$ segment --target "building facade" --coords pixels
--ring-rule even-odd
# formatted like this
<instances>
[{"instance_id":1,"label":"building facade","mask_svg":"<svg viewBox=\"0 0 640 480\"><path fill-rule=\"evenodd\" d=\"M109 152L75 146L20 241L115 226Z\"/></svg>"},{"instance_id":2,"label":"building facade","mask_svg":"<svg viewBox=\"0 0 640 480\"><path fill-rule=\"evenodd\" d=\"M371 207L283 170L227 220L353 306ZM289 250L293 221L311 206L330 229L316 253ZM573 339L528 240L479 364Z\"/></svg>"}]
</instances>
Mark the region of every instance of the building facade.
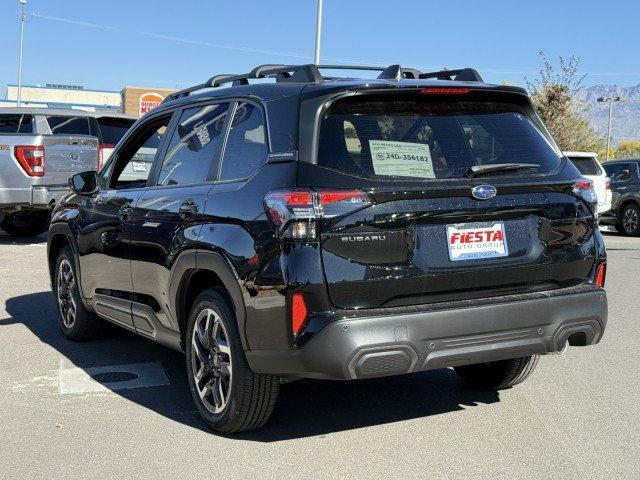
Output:
<instances>
[{"instance_id":1,"label":"building facade","mask_svg":"<svg viewBox=\"0 0 640 480\"><path fill-rule=\"evenodd\" d=\"M167 96L176 90L164 89L145 88L132 86L127 86L121 91L122 107L122 112L128 115L140 117L161 103Z\"/></svg>"},{"instance_id":2,"label":"building facade","mask_svg":"<svg viewBox=\"0 0 640 480\"><path fill-rule=\"evenodd\" d=\"M88 111L122 113L133 116L141 116L161 103L164 98L175 90L168 89L146 88L131 86L126 86L120 91L89 90L79 85L46 84L36 86L22 85L21 102L22 106L58 108L71 108ZM7 85L5 100L0 100L0 107L17 107L17 85Z\"/></svg>"}]
</instances>

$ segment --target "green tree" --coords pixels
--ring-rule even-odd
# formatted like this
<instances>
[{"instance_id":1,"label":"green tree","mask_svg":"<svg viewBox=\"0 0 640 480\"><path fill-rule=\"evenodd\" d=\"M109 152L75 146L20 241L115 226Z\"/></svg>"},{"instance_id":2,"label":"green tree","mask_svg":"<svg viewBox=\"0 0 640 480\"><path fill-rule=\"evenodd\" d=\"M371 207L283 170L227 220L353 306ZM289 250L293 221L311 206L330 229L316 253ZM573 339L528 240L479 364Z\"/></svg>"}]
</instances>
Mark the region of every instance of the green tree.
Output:
<instances>
[{"instance_id":1,"label":"green tree","mask_svg":"<svg viewBox=\"0 0 640 480\"><path fill-rule=\"evenodd\" d=\"M622 141L617 148L613 149L611 153L611 159L640 158L640 141L632 140Z\"/></svg>"},{"instance_id":2,"label":"green tree","mask_svg":"<svg viewBox=\"0 0 640 480\"><path fill-rule=\"evenodd\" d=\"M541 55L545 67L539 72L539 77L532 82L527 80L528 89L535 107L546 126L562 150L581 151L594 151L602 154L606 149L606 138L598 133L592 125L582 116L588 107L575 99L574 93L579 89L584 76L578 77L579 58L572 56L567 60L560 56L557 70L541 51Z\"/></svg>"}]
</instances>

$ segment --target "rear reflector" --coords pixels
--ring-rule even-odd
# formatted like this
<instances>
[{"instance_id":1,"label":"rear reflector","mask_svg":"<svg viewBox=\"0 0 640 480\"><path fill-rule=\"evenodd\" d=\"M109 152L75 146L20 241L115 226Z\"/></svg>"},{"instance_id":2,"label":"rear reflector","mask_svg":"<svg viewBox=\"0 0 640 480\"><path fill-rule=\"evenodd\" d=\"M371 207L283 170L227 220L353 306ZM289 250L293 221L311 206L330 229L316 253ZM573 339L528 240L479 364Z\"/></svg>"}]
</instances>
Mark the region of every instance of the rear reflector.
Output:
<instances>
[{"instance_id":1,"label":"rear reflector","mask_svg":"<svg viewBox=\"0 0 640 480\"><path fill-rule=\"evenodd\" d=\"M27 175L33 177L43 177L45 174L45 153L44 146L15 146L14 151L15 157Z\"/></svg>"},{"instance_id":2,"label":"rear reflector","mask_svg":"<svg viewBox=\"0 0 640 480\"><path fill-rule=\"evenodd\" d=\"M298 335L304 326L306 322L307 316L307 308L305 303L304 298L301 294L297 293L292 296L292 309L291 313L292 321L292 331L294 335Z\"/></svg>"},{"instance_id":3,"label":"rear reflector","mask_svg":"<svg viewBox=\"0 0 640 480\"><path fill-rule=\"evenodd\" d=\"M595 281L595 285L601 288L604 288L605 283L606 279L606 272L607 268L606 263L601 263L598 267L596 273Z\"/></svg>"},{"instance_id":4,"label":"rear reflector","mask_svg":"<svg viewBox=\"0 0 640 480\"><path fill-rule=\"evenodd\" d=\"M463 95L469 93L470 89L465 87L430 87L423 89L420 93L424 95Z\"/></svg>"}]
</instances>

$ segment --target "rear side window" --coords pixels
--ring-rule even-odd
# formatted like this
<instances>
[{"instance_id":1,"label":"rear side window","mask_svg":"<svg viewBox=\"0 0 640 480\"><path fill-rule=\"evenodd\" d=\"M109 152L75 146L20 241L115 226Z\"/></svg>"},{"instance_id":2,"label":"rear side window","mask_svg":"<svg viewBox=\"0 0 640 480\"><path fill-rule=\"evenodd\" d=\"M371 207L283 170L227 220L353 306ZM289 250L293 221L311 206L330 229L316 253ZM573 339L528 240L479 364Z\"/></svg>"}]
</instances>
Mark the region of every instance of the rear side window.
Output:
<instances>
[{"instance_id":1,"label":"rear side window","mask_svg":"<svg viewBox=\"0 0 640 480\"><path fill-rule=\"evenodd\" d=\"M250 103L240 103L236 109L226 145L220 176L220 180L238 180L248 178L264 164L268 151L262 112L260 108Z\"/></svg>"},{"instance_id":2,"label":"rear side window","mask_svg":"<svg viewBox=\"0 0 640 480\"><path fill-rule=\"evenodd\" d=\"M632 163L617 163L615 164L605 164L604 167L605 171L612 181L617 182L625 182L630 180L633 176L637 175L637 168L636 164Z\"/></svg>"},{"instance_id":3,"label":"rear side window","mask_svg":"<svg viewBox=\"0 0 640 480\"><path fill-rule=\"evenodd\" d=\"M52 133L53 134L82 135L91 135L89 120L89 118L84 116L46 116L47 120Z\"/></svg>"},{"instance_id":4,"label":"rear side window","mask_svg":"<svg viewBox=\"0 0 640 480\"><path fill-rule=\"evenodd\" d=\"M187 109L182 114L173 134L159 174L157 185L183 185L203 183L214 177L217 167L216 161L219 155L219 149L229 103Z\"/></svg>"},{"instance_id":5,"label":"rear side window","mask_svg":"<svg viewBox=\"0 0 640 480\"><path fill-rule=\"evenodd\" d=\"M568 157L574 165L582 175L587 175L594 176L601 175L601 168L598 162L595 158L569 157Z\"/></svg>"},{"instance_id":6,"label":"rear side window","mask_svg":"<svg viewBox=\"0 0 640 480\"><path fill-rule=\"evenodd\" d=\"M100 143L108 145L116 145L134 123L134 121L132 120L116 118L102 117L97 119L97 122L99 126L100 134Z\"/></svg>"},{"instance_id":7,"label":"rear side window","mask_svg":"<svg viewBox=\"0 0 640 480\"><path fill-rule=\"evenodd\" d=\"M422 181L432 179L463 178L471 166L506 163L533 163L541 166L535 173L548 173L559 165L560 155L535 126L525 111L516 104L491 101L476 101L421 98L417 99L405 99L377 97L366 99L362 97L340 101L333 105L321 122L318 156L318 165L354 176L385 181ZM512 171L509 175L524 175Z\"/></svg>"},{"instance_id":8,"label":"rear side window","mask_svg":"<svg viewBox=\"0 0 640 480\"><path fill-rule=\"evenodd\" d=\"M13 114L9 114L7 115L0 115L0 133L6 133L10 134L21 133L33 133L32 123L33 119L31 115Z\"/></svg>"}]
</instances>

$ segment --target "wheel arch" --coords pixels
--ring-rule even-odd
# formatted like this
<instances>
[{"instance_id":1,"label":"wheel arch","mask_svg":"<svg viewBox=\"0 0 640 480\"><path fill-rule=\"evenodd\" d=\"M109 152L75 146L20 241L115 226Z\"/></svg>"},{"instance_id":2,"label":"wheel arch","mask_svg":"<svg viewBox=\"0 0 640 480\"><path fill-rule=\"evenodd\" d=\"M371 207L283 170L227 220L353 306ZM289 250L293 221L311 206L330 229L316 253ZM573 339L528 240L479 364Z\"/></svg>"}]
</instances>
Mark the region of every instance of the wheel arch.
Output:
<instances>
[{"instance_id":1,"label":"wheel arch","mask_svg":"<svg viewBox=\"0 0 640 480\"><path fill-rule=\"evenodd\" d=\"M621 215L624 209L624 208L630 204L635 204L639 209L640 207L640 201L638 198L634 197L627 197L621 201L620 205L618 210Z\"/></svg>"},{"instance_id":2,"label":"wheel arch","mask_svg":"<svg viewBox=\"0 0 640 480\"><path fill-rule=\"evenodd\" d=\"M66 246L70 246L72 250L73 254L74 267L78 278L78 287L81 291L81 284L80 278L81 274L77 257L77 246L70 227L67 223L57 223L51 225L49 230L47 244L47 256L50 280L52 287L56 268L55 263L61 250ZM81 297L84 297L81 292Z\"/></svg>"},{"instance_id":3,"label":"wheel arch","mask_svg":"<svg viewBox=\"0 0 640 480\"><path fill-rule=\"evenodd\" d=\"M172 309L180 334L182 345L184 351L184 337L189 314L194 301L203 291L212 288L219 288L223 291L235 313L243 348L248 351L248 344L245 333L246 311L244 298L238 277L232 268L222 255L212 252L185 252L177 260L170 286Z\"/></svg>"}]
</instances>

